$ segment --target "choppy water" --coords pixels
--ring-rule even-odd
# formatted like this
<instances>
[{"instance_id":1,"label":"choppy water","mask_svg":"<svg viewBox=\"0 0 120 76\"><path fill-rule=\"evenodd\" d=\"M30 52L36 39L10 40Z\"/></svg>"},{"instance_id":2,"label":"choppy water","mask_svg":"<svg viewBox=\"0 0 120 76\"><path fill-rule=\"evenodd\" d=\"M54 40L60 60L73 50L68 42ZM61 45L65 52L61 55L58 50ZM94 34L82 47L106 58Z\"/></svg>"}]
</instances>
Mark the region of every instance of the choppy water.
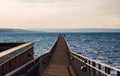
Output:
<instances>
[{"instance_id":1,"label":"choppy water","mask_svg":"<svg viewBox=\"0 0 120 76\"><path fill-rule=\"evenodd\" d=\"M120 33L77 33L75 34L68 34L67 37L69 43L71 48L73 51L74 52L79 53L77 54L81 54L90 58L101 61L101 62L109 64L113 66L120 66L119 62L120 64Z\"/></svg>"},{"instance_id":2,"label":"choppy water","mask_svg":"<svg viewBox=\"0 0 120 76\"><path fill-rule=\"evenodd\" d=\"M52 46L57 38L57 34L55 33L50 34L52 33L1 33L0 36L0 42L20 42L18 41L22 42L26 42L29 41L34 42L35 57L36 57L45 53L49 51Z\"/></svg>"},{"instance_id":3,"label":"choppy water","mask_svg":"<svg viewBox=\"0 0 120 76\"><path fill-rule=\"evenodd\" d=\"M120 37L120 33L66 33L66 37L70 46L73 51L74 52L78 53L93 59L98 60L105 63L115 66L120 66ZM51 47L54 43L57 38L58 33L0 33L0 42L12 42L16 41L14 42L23 41L31 41L35 43L35 57L36 57L45 53L49 51Z\"/></svg>"}]
</instances>

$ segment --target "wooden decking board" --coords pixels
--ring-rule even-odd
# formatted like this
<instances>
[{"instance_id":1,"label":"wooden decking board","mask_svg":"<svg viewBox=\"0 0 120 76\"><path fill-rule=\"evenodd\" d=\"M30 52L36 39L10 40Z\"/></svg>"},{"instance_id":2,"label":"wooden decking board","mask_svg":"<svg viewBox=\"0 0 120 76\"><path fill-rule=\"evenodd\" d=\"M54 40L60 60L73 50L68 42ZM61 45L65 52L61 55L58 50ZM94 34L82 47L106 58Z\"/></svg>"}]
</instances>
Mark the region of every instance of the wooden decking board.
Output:
<instances>
[{"instance_id":1,"label":"wooden decking board","mask_svg":"<svg viewBox=\"0 0 120 76\"><path fill-rule=\"evenodd\" d=\"M68 69L68 66L70 66L70 63L66 53L67 50L66 50L64 38L62 36L58 38L60 39L59 40L53 55L49 64L48 65L48 66L45 71L44 71L42 76L70 76Z\"/></svg>"}]
</instances>

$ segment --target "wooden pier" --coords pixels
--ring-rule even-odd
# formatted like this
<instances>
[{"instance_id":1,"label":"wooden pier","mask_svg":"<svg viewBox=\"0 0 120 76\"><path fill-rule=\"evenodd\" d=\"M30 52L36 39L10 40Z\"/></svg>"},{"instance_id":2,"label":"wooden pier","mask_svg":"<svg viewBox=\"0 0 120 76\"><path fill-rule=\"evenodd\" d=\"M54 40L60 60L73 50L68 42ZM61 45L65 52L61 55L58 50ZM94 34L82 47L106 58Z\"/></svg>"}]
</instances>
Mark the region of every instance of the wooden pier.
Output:
<instances>
[{"instance_id":1,"label":"wooden pier","mask_svg":"<svg viewBox=\"0 0 120 76\"><path fill-rule=\"evenodd\" d=\"M68 58L66 47L66 45L63 37L59 37L59 40L56 46L56 48L51 59L49 64L48 65L48 66L45 71L44 71L42 76L70 76L70 73L68 69L69 69L70 63L69 59Z\"/></svg>"},{"instance_id":2,"label":"wooden pier","mask_svg":"<svg viewBox=\"0 0 120 76\"><path fill-rule=\"evenodd\" d=\"M7 73L12 71L17 68L34 59L33 55L34 53L33 47L35 47L32 45L35 45L31 42L3 42L5 43L0 42L0 76L2 76Z\"/></svg>"},{"instance_id":3,"label":"wooden pier","mask_svg":"<svg viewBox=\"0 0 120 76\"><path fill-rule=\"evenodd\" d=\"M68 44L67 45L67 40L63 37L65 36L60 35L55 43L52 47L50 51L50 52L47 53L33 60L31 60L31 61L16 69L4 75L7 76L120 76L120 69L116 68L106 64L96 61L78 54L71 52L71 51ZM114 75L113 73L114 70Z\"/></svg>"}]
</instances>

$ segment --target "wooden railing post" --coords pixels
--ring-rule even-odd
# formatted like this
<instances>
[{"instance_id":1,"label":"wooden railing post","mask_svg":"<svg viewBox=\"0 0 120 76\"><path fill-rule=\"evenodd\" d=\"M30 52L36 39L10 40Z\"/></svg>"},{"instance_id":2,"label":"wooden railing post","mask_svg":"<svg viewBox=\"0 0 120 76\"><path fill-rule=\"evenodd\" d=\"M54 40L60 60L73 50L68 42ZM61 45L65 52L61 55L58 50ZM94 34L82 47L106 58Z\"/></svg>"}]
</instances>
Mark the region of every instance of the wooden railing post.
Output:
<instances>
[{"instance_id":1,"label":"wooden railing post","mask_svg":"<svg viewBox=\"0 0 120 76\"><path fill-rule=\"evenodd\" d=\"M79 64L77 63L79 63L77 59L75 59L75 64L73 65L76 65L76 69L79 76Z\"/></svg>"},{"instance_id":2,"label":"wooden railing post","mask_svg":"<svg viewBox=\"0 0 120 76\"><path fill-rule=\"evenodd\" d=\"M117 72L117 76L120 76L120 72L118 70Z\"/></svg>"},{"instance_id":3,"label":"wooden railing post","mask_svg":"<svg viewBox=\"0 0 120 76\"><path fill-rule=\"evenodd\" d=\"M83 66L83 62L81 60L77 60L79 61L79 65L78 68L80 69L76 70L78 71L78 75L80 76L84 76L83 70L81 68Z\"/></svg>"},{"instance_id":4,"label":"wooden railing post","mask_svg":"<svg viewBox=\"0 0 120 76\"><path fill-rule=\"evenodd\" d=\"M87 76L87 67L88 69L87 65L86 67L87 59L84 59L85 64L84 62L84 64L86 69L84 72L84 76Z\"/></svg>"},{"instance_id":5,"label":"wooden railing post","mask_svg":"<svg viewBox=\"0 0 120 76\"><path fill-rule=\"evenodd\" d=\"M98 69L101 70L101 66L102 65L98 64ZM98 76L101 76L101 74L102 73L98 72Z\"/></svg>"},{"instance_id":6,"label":"wooden railing post","mask_svg":"<svg viewBox=\"0 0 120 76\"><path fill-rule=\"evenodd\" d=\"M79 69L79 73L80 71L79 76L83 76L83 73L81 69L82 65L83 65L81 61L80 60Z\"/></svg>"},{"instance_id":7,"label":"wooden railing post","mask_svg":"<svg viewBox=\"0 0 120 76\"><path fill-rule=\"evenodd\" d=\"M87 76L91 76L91 68L92 67L88 66L88 69L87 73L88 71ZM89 59L88 64L91 64L91 61Z\"/></svg>"},{"instance_id":8,"label":"wooden railing post","mask_svg":"<svg viewBox=\"0 0 120 76\"><path fill-rule=\"evenodd\" d=\"M92 76L96 76L96 71L93 67L92 70ZM96 64L95 62L94 62L92 62L92 66L94 66L95 68Z\"/></svg>"},{"instance_id":9,"label":"wooden railing post","mask_svg":"<svg viewBox=\"0 0 120 76\"><path fill-rule=\"evenodd\" d=\"M106 67L105 68L105 72L108 74L110 74L110 68Z\"/></svg>"}]
</instances>

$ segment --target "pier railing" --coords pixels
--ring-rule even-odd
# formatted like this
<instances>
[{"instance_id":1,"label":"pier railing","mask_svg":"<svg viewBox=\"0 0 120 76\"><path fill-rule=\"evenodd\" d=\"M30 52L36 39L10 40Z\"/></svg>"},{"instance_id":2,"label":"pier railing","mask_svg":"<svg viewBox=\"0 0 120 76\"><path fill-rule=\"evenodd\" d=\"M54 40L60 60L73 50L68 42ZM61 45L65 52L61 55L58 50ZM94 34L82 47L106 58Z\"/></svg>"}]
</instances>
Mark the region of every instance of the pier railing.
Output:
<instances>
[{"instance_id":1,"label":"pier railing","mask_svg":"<svg viewBox=\"0 0 120 76\"><path fill-rule=\"evenodd\" d=\"M41 74L42 70L43 72L46 67L49 60L49 55L50 57L49 53L47 53L45 54L40 57L36 58L36 59L31 61L16 69L11 72L8 73L4 76L19 76L17 75L22 76L40 76L40 72Z\"/></svg>"},{"instance_id":2,"label":"pier railing","mask_svg":"<svg viewBox=\"0 0 120 76\"><path fill-rule=\"evenodd\" d=\"M50 60L52 56L52 54L53 54L55 49L58 42L59 41L55 41L55 43L51 48L50 52L47 53L42 55L39 57L33 60L31 60L31 61L16 69L4 75L5 76L41 76L45 69L47 67Z\"/></svg>"},{"instance_id":3,"label":"pier railing","mask_svg":"<svg viewBox=\"0 0 120 76\"><path fill-rule=\"evenodd\" d=\"M100 62L89 58L78 54L72 52L67 42L67 40L65 40L66 46L66 50L68 50L67 54L69 55L69 58L71 62L71 64L73 67L77 75L78 76L120 76L120 69L119 69L115 67L113 67L111 66Z\"/></svg>"},{"instance_id":4,"label":"pier railing","mask_svg":"<svg viewBox=\"0 0 120 76\"><path fill-rule=\"evenodd\" d=\"M77 72L78 71L79 71L79 74L81 70L81 72L82 76L120 76L120 69L116 68L111 66L97 61L83 56L82 55L78 55L74 53L73 54L72 52L71 57L73 57L72 61L71 61L73 65ZM79 68L75 66L79 66L80 70L78 70L76 69Z\"/></svg>"}]
</instances>

